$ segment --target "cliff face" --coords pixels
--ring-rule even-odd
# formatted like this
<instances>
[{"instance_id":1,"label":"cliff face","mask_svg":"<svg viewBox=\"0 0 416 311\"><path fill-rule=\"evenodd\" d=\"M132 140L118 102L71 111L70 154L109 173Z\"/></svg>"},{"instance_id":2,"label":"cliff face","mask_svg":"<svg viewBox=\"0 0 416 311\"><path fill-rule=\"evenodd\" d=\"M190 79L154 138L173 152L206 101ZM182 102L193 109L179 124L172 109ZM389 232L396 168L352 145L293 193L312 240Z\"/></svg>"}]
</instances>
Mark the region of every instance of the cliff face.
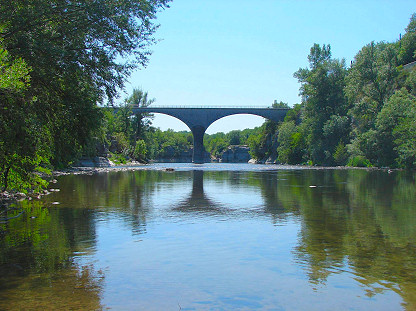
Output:
<instances>
[{"instance_id":1,"label":"cliff face","mask_svg":"<svg viewBox=\"0 0 416 311\"><path fill-rule=\"evenodd\" d=\"M249 147L244 145L238 146L240 145L232 145L227 148L227 150L222 153L220 160L220 162L230 163L247 163L250 159L251 157L249 153Z\"/></svg>"},{"instance_id":2,"label":"cliff face","mask_svg":"<svg viewBox=\"0 0 416 311\"><path fill-rule=\"evenodd\" d=\"M191 147L188 149L180 152L176 152L173 147L167 147L163 156L155 159L153 159L153 161L158 162L166 162L187 163L192 163L193 147ZM209 162L211 161L210 154L206 151L204 155L204 160L205 162Z\"/></svg>"}]
</instances>

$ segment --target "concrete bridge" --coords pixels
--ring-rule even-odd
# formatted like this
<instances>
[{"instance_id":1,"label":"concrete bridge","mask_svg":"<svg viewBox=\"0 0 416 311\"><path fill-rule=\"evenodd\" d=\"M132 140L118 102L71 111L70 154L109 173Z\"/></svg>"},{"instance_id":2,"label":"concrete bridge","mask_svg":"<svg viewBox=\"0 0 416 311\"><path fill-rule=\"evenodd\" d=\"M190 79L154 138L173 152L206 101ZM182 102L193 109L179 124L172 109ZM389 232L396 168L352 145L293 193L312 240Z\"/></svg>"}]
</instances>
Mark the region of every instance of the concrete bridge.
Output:
<instances>
[{"instance_id":1,"label":"concrete bridge","mask_svg":"<svg viewBox=\"0 0 416 311\"><path fill-rule=\"evenodd\" d=\"M278 122L283 121L283 120L289 108L257 108L253 107L241 108L225 107L221 108L191 107L149 107L133 107L132 110L134 114L147 113L159 113L168 115L177 118L186 124L192 132L194 141L193 156L193 163L203 163L205 150L203 144L204 133L209 126L214 122L224 117L239 114L248 114L260 116L273 121Z\"/></svg>"}]
</instances>

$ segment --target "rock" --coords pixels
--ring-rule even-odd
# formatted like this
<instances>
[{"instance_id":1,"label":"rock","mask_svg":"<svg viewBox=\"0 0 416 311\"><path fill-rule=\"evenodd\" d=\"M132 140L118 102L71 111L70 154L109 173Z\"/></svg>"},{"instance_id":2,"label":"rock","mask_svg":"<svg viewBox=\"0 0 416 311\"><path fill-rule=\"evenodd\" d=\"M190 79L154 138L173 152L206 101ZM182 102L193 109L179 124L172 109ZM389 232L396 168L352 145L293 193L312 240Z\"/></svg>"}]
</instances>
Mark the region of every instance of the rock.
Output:
<instances>
[{"instance_id":1,"label":"rock","mask_svg":"<svg viewBox=\"0 0 416 311\"><path fill-rule=\"evenodd\" d=\"M27 198L26 194L21 192L20 192L15 195L16 199L20 201L21 200L23 200Z\"/></svg>"},{"instance_id":2,"label":"rock","mask_svg":"<svg viewBox=\"0 0 416 311\"><path fill-rule=\"evenodd\" d=\"M96 157L92 158L81 158L75 166L82 167L111 167L115 165L112 161L105 157Z\"/></svg>"},{"instance_id":3,"label":"rock","mask_svg":"<svg viewBox=\"0 0 416 311\"><path fill-rule=\"evenodd\" d=\"M249 153L249 147L244 145L232 145L227 148L227 150L222 153L220 160L222 162L229 163L227 162L238 163L247 163L250 159L251 157Z\"/></svg>"}]
</instances>

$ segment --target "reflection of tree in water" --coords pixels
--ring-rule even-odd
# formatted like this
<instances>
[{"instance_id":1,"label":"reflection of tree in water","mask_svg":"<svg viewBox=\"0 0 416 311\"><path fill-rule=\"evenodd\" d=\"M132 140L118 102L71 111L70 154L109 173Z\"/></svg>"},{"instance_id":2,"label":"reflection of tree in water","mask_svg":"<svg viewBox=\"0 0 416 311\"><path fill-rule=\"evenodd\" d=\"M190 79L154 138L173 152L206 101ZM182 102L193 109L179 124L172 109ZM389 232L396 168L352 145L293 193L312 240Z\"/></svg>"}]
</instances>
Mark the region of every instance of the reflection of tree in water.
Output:
<instances>
[{"instance_id":1,"label":"reflection of tree in water","mask_svg":"<svg viewBox=\"0 0 416 311\"><path fill-rule=\"evenodd\" d=\"M279 188L279 197L289 195L297 199L301 210L302 226L299 244L294 252L300 263L306 264L311 283L315 286L321 283L325 283L328 276L333 273L345 272L354 274L354 278L367 287L367 296L372 296L388 288L398 292L407 303L407 308L412 309L416 308L416 263L414 259L416 255L416 223L416 212L414 208L416 201L414 178L410 180L402 173L388 174L384 172L348 171L337 171L305 172L294 174L290 180L291 185L301 185L303 190L299 192L297 187L290 188L284 187ZM308 185L319 185L311 190Z\"/></svg>"},{"instance_id":2,"label":"reflection of tree in water","mask_svg":"<svg viewBox=\"0 0 416 311\"><path fill-rule=\"evenodd\" d=\"M0 310L102 310L100 299L103 284L104 274L100 271L96 272L91 266L79 267L71 267L65 270L57 271L45 278L35 274L31 274L24 278L24 282L20 281L15 281L15 288L0 291Z\"/></svg>"},{"instance_id":3,"label":"reflection of tree in water","mask_svg":"<svg viewBox=\"0 0 416 311\"><path fill-rule=\"evenodd\" d=\"M370 172L358 170L307 170L264 172L205 172L201 170L192 172L192 188L187 196L172 207L174 211L192 215L196 212L206 215L230 213L239 218L239 213L220 203L221 198L204 190L204 180L216 183L214 187L245 187L261 190L263 208L254 210L259 215L270 215L276 223L294 214L302 223L298 244L293 252L300 265L306 269L313 288L325 283L328 276L334 273L351 273L355 279L365 285L368 297L389 288L399 293L407 304L408 309L416 309L416 216L416 197L414 176L399 172L389 174L379 171ZM150 201L156 190L164 191L169 187L181 187L187 183L177 183L182 179L188 179L190 172L178 172L144 171L123 172L91 176L66 176L59 181L60 192L46 197L47 209L40 201L24 203L27 213L22 217L1 226L6 234L0 237L0 309L23 309L31 300L39 302L39 309L44 309L48 300L56 301L73 309L83 309L76 304L76 300L83 301L85 309L100 309L101 274L90 267L78 267L71 256L75 252L87 253L93 251L96 241L96 231L97 217L107 217L114 212L136 233L143 233L153 205ZM69 300L71 290L76 292L79 298ZM49 203L58 200L62 203L57 208ZM25 292L27 299L18 299ZM318 188L308 188L314 184Z\"/></svg>"},{"instance_id":4,"label":"reflection of tree in water","mask_svg":"<svg viewBox=\"0 0 416 311\"><path fill-rule=\"evenodd\" d=\"M299 215L299 207L297 202L293 200L291 196L283 195L278 190L279 187L287 183L287 173L283 171L275 172L250 172L248 177L248 182L252 185L260 188L264 202L264 212L272 217L273 223L277 224L287 219L289 215Z\"/></svg>"},{"instance_id":5,"label":"reflection of tree in water","mask_svg":"<svg viewBox=\"0 0 416 311\"><path fill-rule=\"evenodd\" d=\"M95 243L95 229L91 222L92 217L88 211L81 213L75 211L69 215L67 209L58 209L46 208L42 201L25 201L20 204L26 213L21 217L2 225L5 234L0 238L0 310L33 310L58 309L63 306L69 309L100 309L100 292L102 275L96 272L90 267L77 267L72 258L73 252L89 252ZM74 291L76 291L76 299L74 299Z\"/></svg>"},{"instance_id":6,"label":"reflection of tree in water","mask_svg":"<svg viewBox=\"0 0 416 311\"><path fill-rule=\"evenodd\" d=\"M66 176L60 180L58 186L64 191L59 194L60 199L65 201L72 207L78 207L82 210L97 210L107 212L103 214L99 217L107 217L107 213L116 212L124 222L130 226L133 232L138 233L145 232L147 217L150 211L152 205L149 201L153 192L159 183L167 180L174 179L173 174L167 174L161 171L147 170L141 170L133 172L112 172L104 174L98 174L90 176ZM46 199L53 201L55 197L50 197ZM93 213L97 217L97 213Z\"/></svg>"}]
</instances>

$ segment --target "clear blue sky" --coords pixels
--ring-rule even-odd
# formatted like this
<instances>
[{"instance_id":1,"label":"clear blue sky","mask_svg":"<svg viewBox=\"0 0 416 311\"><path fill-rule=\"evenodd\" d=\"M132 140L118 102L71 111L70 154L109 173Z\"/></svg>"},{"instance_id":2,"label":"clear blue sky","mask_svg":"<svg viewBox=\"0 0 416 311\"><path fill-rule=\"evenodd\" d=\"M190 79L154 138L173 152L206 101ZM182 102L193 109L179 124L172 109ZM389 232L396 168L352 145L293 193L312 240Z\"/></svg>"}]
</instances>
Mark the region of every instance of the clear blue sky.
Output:
<instances>
[{"instance_id":1,"label":"clear blue sky","mask_svg":"<svg viewBox=\"0 0 416 311\"><path fill-rule=\"evenodd\" d=\"M124 97L135 87L140 87L156 99L155 106L270 106L274 100L286 102L291 106L299 101L299 84L292 74L297 70L308 66L307 56L313 43L331 44L333 58L345 58L348 65L362 47L372 41L383 41L392 42L398 39L400 33L404 33L412 13L416 12L416 1L393 0L385 1L331 1L311 0L305 1L253 0L173 0L169 8L159 13L157 21L160 25L156 35L160 42L152 48L153 54L147 67L133 73L129 80ZM224 118L212 124L206 133L225 132L235 129L253 128L262 124L264 120L259 117L242 115ZM153 124L162 129L189 130L183 123L171 117L157 114Z\"/></svg>"}]
</instances>

